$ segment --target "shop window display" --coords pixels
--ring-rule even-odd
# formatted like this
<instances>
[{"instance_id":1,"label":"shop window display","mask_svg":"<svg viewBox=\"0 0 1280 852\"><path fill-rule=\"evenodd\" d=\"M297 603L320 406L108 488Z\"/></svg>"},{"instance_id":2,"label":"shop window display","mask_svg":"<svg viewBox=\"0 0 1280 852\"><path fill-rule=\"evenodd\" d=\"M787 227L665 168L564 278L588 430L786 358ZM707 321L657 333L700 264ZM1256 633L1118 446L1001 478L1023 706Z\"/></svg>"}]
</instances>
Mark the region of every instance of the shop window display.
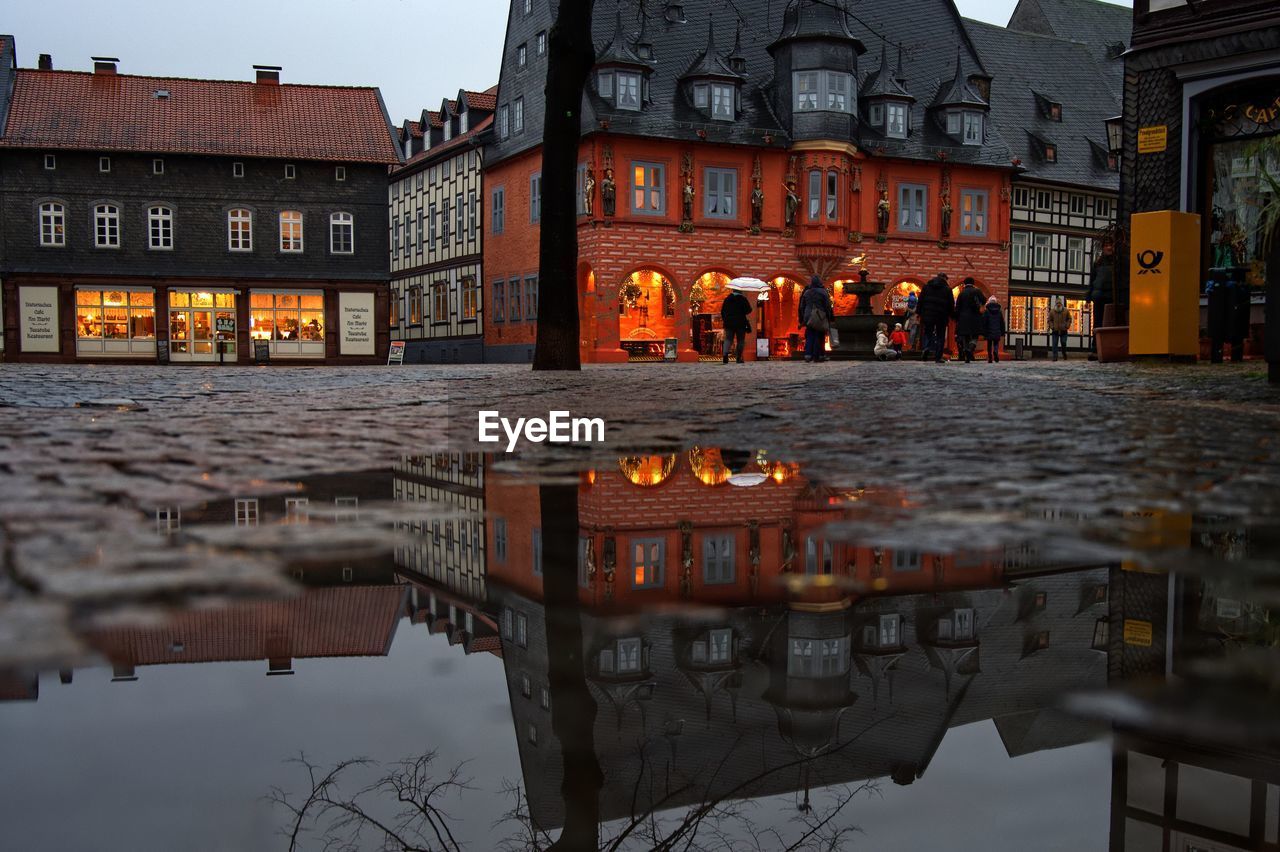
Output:
<instances>
[{"instance_id":1,"label":"shop window display","mask_svg":"<svg viewBox=\"0 0 1280 852\"><path fill-rule=\"evenodd\" d=\"M1208 267L1242 269L1245 282L1254 287L1265 287L1267 251L1266 247L1267 217L1271 216L1270 226L1274 227L1276 214L1267 212L1280 206L1280 137L1223 142L1213 145L1209 178L1211 206Z\"/></svg>"},{"instance_id":2,"label":"shop window display","mask_svg":"<svg viewBox=\"0 0 1280 852\"><path fill-rule=\"evenodd\" d=\"M728 285L731 280L729 276L718 272L709 272L697 278L690 290L689 299L691 318L693 348L704 358L719 360L722 356L723 344L723 330L720 312L724 299L729 294ZM749 320L754 328L758 319L754 314Z\"/></svg>"},{"instance_id":3,"label":"shop window display","mask_svg":"<svg viewBox=\"0 0 1280 852\"><path fill-rule=\"evenodd\" d=\"M269 341L272 355L287 357L324 357L325 321L323 294L317 293L267 293L255 292L250 295L250 338Z\"/></svg>"},{"instance_id":4,"label":"shop window display","mask_svg":"<svg viewBox=\"0 0 1280 852\"><path fill-rule=\"evenodd\" d=\"M786 358L803 346L798 325L798 304L804 288L798 280L782 277L772 279L766 301L756 303L757 316L756 325L758 338L768 339L770 357Z\"/></svg>"},{"instance_id":5,"label":"shop window display","mask_svg":"<svg viewBox=\"0 0 1280 852\"><path fill-rule=\"evenodd\" d=\"M177 361L216 361L220 354L227 359L234 359L236 354L236 328L235 295L231 293L175 291L169 293L169 343L171 359Z\"/></svg>"},{"instance_id":6,"label":"shop window display","mask_svg":"<svg viewBox=\"0 0 1280 852\"><path fill-rule=\"evenodd\" d=\"M153 291L99 290L76 290L77 355L131 356L155 355L155 299Z\"/></svg>"},{"instance_id":7,"label":"shop window display","mask_svg":"<svg viewBox=\"0 0 1280 852\"><path fill-rule=\"evenodd\" d=\"M636 358L661 359L664 339L677 337L675 317L676 294L674 286L661 274L652 270L639 270L625 279L619 291L619 335L622 347Z\"/></svg>"}]
</instances>

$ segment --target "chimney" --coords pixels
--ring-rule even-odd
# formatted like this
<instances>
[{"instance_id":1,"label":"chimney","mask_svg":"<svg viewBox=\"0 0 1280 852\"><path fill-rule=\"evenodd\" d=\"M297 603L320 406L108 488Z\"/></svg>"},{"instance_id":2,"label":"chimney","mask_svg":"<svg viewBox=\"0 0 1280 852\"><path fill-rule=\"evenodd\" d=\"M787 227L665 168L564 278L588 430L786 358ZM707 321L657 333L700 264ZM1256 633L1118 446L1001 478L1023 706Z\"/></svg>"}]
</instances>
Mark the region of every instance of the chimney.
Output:
<instances>
[{"instance_id":1,"label":"chimney","mask_svg":"<svg viewBox=\"0 0 1280 852\"><path fill-rule=\"evenodd\" d=\"M256 81L259 84L272 85L278 85L280 81L281 66L258 65L253 65L256 72Z\"/></svg>"},{"instance_id":2,"label":"chimney","mask_svg":"<svg viewBox=\"0 0 1280 852\"><path fill-rule=\"evenodd\" d=\"M113 75L117 74L117 65L120 59L111 57L91 57L94 64L94 74Z\"/></svg>"},{"instance_id":3,"label":"chimney","mask_svg":"<svg viewBox=\"0 0 1280 852\"><path fill-rule=\"evenodd\" d=\"M44 71L49 71L53 70L53 66L51 54L39 54L37 69Z\"/></svg>"}]
</instances>

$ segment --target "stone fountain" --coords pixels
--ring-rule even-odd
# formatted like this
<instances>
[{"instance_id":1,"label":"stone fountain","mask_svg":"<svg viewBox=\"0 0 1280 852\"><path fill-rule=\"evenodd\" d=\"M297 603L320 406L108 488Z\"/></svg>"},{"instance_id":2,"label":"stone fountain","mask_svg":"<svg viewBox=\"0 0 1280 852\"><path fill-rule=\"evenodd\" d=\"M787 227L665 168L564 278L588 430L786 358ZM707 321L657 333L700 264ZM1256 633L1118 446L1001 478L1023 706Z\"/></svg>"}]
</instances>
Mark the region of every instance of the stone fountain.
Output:
<instances>
[{"instance_id":1,"label":"stone fountain","mask_svg":"<svg viewBox=\"0 0 1280 852\"><path fill-rule=\"evenodd\" d=\"M854 293L857 297L857 304L853 315L836 315L834 325L841 343L830 352L832 359L851 360L873 360L876 330L879 323L893 320L874 313L873 299L885 290L885 283L868 281L868 270L861 269L858 282L843 284L845 293Z\"/></svg>"}]
</instances>

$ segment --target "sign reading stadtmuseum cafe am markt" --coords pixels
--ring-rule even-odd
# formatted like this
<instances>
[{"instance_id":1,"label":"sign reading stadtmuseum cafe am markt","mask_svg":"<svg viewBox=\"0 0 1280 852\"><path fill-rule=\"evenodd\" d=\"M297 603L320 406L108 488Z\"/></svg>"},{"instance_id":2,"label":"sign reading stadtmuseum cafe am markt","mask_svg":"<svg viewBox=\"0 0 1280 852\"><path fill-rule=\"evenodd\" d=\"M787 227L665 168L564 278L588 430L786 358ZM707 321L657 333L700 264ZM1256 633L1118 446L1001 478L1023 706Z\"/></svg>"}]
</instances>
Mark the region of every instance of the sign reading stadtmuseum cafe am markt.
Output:
<instances>
[{"instance_id":1,"label":"sign reading stadtmuseum cafe am markt","mask_svg":"<svg viewBox=\"0 0 1280 852\"><path fill-rule=\"evenodd\" d=\"M374 328L375 295L371 293L345 293L339 293L340 333L340 354L345 355L374 355L376 351Z\"/></svg>"},{"instance_id":2,"label":"sign reading stadtmuseum cafe am markt","mask_svg":"<svg viewBox=\"0 0 1280 852\"><path fill-rule=\"evenodd\" d=\"M60 351L58 308L58 287L21 287L19 291L21 335L21 352L35 352L56 353Z\"/></svg>"}]
</instances>

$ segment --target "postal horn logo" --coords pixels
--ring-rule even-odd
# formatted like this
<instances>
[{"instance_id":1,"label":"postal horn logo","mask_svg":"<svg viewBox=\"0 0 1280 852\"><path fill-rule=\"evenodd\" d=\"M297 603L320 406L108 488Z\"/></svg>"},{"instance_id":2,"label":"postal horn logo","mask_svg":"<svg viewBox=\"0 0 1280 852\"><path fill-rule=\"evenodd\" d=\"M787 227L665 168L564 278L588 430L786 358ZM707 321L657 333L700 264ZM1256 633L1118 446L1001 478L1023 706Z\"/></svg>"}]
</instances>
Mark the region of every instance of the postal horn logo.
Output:
<instances>
[{"instance_id":1,"label":"postal horn logo","mask_svg":"<svg viewBox=\"0 0 1280 852\"><path fill-rule=\"evenodd\" d=\"M1142 275L1150 273L1155 274L1162 274L1160 269L1158 268L1164 259L1164 252L1153 250L1147 250L1140 252L1137 256L1137 260L1141 268L1138 275Z\"/></svg>"}]
</instances>

